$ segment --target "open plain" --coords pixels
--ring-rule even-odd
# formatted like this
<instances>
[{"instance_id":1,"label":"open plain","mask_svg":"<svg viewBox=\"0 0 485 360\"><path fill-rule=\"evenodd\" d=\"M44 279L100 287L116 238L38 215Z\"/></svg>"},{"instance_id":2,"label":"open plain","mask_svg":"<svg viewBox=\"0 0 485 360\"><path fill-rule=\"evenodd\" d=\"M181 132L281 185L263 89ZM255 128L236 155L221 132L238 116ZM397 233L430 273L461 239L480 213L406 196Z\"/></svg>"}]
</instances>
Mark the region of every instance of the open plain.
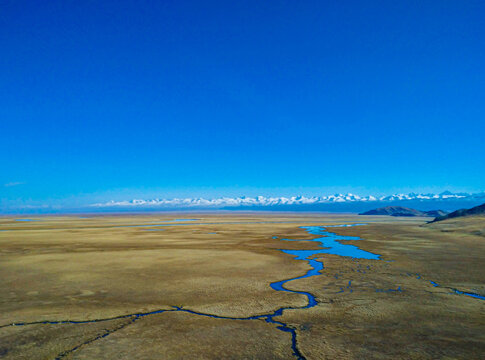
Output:
<instances>
[{"instance_id":1,"label":"open plain","mask_svg":"<svg viewBox=\"0 0 485 360\"><path fill-rule=\"evenodd\" d=\"M193 214L95 215L79 216L1 217L0 223L0 359L373 359L479 359L485 356L485 258L484 217L469 217L461 224L459 219L426 225L427 218L404 218L308 213L203 213ZM302 226L319 226L366 223L364 226L326 228L333 233L361 238L338 241L380 256L379 260L358 258L322 253L311 257L324 266L315 276L300 278L311 269L310 263L279 250L316 250L320 245L311 241L286 241L280 239L307 240L323 237L311 234ZM285 291L276 291L270 284L286 279L294 279L284 284ZM314 306L308 306L311 298L315 300Z\"/></svg>"}]
</instances>

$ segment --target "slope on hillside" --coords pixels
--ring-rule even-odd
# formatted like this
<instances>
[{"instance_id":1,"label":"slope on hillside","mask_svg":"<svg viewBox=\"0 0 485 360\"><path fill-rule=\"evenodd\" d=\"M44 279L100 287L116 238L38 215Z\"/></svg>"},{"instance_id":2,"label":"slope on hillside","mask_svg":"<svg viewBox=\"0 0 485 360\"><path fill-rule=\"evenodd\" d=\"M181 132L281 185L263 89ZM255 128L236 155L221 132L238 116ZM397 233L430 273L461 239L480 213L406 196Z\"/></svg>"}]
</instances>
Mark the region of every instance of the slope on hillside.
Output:
<instances>
[{"instance_id":1,"label":"slope on hillside","mask_svg":"<svg viewBox=\"0 0 485 360\"><path fill-rule=\"evenodd\" d=\"M426 216L438 217L447 215L449 213L448 211L438 210L432 210L430 211L426 211Z\"/></svg>"},{"instance_id":2,"label":"slope on hillside","mask_svg":"<svg viewBox=\"0 0 485 360\"><path fill-rule=\"evenodd\" d=\"M460 217L475 215L480 215L485 214L485 202L484 204L468 209L463 209L457 210L446 215L436 217L432 222L435 222L453 218Z\"/></svg>"},{"instance_id":3,"label":"slope on hillside","mask_svg":"<svg viewBox=\"0 0 485 360\"><path fill-rule=\"evenodd\" d=\"M460 217L449 218L445 221L433 221L428 223L422 226L438 230L445 233L454 233L462 235L473 235L483 237L485 238L485 214L478 214L480 215L458 216Z\"/></svg>"},{"instance_id":4,"label":"slope on hillside","mask_svg":"<svg viewBox=\"0 0 485 360\"><path fill-rule=\"evenodd\" d=\"M383 207L375 209L365 212L358 214L361 215L377 215L400 216L422 216L427 217L425 216L431 217L442 216L447 213L441 210L422 211L405 207L397 206L386 206L388 207Z\"/></svg>"}]
</instances>

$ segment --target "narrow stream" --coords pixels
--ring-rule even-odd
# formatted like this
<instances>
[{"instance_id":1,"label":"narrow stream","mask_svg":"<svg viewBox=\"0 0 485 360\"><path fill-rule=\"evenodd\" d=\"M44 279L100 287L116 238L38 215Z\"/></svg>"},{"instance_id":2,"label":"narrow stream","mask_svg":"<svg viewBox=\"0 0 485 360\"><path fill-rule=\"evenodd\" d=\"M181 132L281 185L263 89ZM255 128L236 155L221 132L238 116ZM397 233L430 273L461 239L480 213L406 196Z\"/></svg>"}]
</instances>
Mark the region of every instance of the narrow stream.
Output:
<instances>
[{"instance_id":1,"label":"narrow stream","mask_svg":"<svg viewBox=\"0 0 485 360\"><path fill-rule=\"evenodd\" d=\"M463 295L475 298L482 300L485 300L485 296L476 293L461 291L457 289L449 287L444 287L439 284L435 282L430 280L430 283L434 286L432 287L445 288L451 290L451 294L454 294Z\"/></svg>"}]
</instances>

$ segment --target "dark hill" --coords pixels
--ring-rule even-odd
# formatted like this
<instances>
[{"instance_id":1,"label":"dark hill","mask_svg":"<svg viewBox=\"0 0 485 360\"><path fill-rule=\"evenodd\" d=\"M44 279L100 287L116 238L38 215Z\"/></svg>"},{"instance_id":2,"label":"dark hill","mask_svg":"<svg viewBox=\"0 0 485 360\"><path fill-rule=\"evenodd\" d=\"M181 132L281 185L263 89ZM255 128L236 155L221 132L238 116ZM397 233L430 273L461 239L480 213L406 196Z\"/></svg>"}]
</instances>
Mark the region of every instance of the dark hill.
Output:
<instances>
[{"instance_id":1,"label":"dark hill","mask_svg":"<svg viewBox=\"0 0 485 360\"><path fill-rule=\"evenodd\" d=\"M421 211L409 208L398 206L389 206L385 207L379 208L358 214L360 215L377 215L400 216L404 216L408 217L419 216L429 217L444 216L446 212L439 210L425 211Z\"/></svg>"},{"instance_id":2,"label":"dark hill","mask_svg":"<svg viewBox=\"0 0 485 360\"><path fill-rule=\"evenodd\" d=\"M484 204L468 209L463 209L457 210L446 215L436 217L433 221L433 222L440 221L452 218L467 216L485 214L485 202Z\"/></svg>"},{"instance_id":3,"label":"dark hill","mask_svg":"<svg viewBox=\"0 0 485 360\"><path fill-rule=\"evenodd\" d=\"M426 216L437 217L446 216L449 212L441 210L432 210L430 211L426 211Z\"/></svg>"}]
</instances>

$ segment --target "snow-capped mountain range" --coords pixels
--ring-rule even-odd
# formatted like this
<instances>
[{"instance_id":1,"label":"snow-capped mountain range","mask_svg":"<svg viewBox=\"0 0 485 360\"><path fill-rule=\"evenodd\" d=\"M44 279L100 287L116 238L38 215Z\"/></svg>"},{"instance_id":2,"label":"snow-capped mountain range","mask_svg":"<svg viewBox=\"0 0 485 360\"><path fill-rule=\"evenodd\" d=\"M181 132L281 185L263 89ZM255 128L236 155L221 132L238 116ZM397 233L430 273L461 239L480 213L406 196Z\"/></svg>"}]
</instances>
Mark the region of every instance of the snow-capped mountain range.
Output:
<instances>
[{"instance_id":1,"label":"snow-capped mountain range","mask_svg":"<svg viewBox=\"0 0 485 360\"><path fill-rule=\"evenodd\" d=\"M362 203L379 202L418 201L422 202L462 200L485 201L485 192L475 194L461 193L453 193L446 191L439 194L418 194L414 193L404 194L397 194L386 196L361 196L349 193L347 194L338 194L327 196L315 196L309 197L303 196L281 197L268 197L264 196L248 197L244 196L240 197L223 197L211 199L197 198L183 198L142 200L138 199L123 201L111 201L104 203L93 204L92 207L103 208L152 207L181 208L205 208L250 207L293 205L330 204L335 203Z\"/></svg>"}]
</instances>

